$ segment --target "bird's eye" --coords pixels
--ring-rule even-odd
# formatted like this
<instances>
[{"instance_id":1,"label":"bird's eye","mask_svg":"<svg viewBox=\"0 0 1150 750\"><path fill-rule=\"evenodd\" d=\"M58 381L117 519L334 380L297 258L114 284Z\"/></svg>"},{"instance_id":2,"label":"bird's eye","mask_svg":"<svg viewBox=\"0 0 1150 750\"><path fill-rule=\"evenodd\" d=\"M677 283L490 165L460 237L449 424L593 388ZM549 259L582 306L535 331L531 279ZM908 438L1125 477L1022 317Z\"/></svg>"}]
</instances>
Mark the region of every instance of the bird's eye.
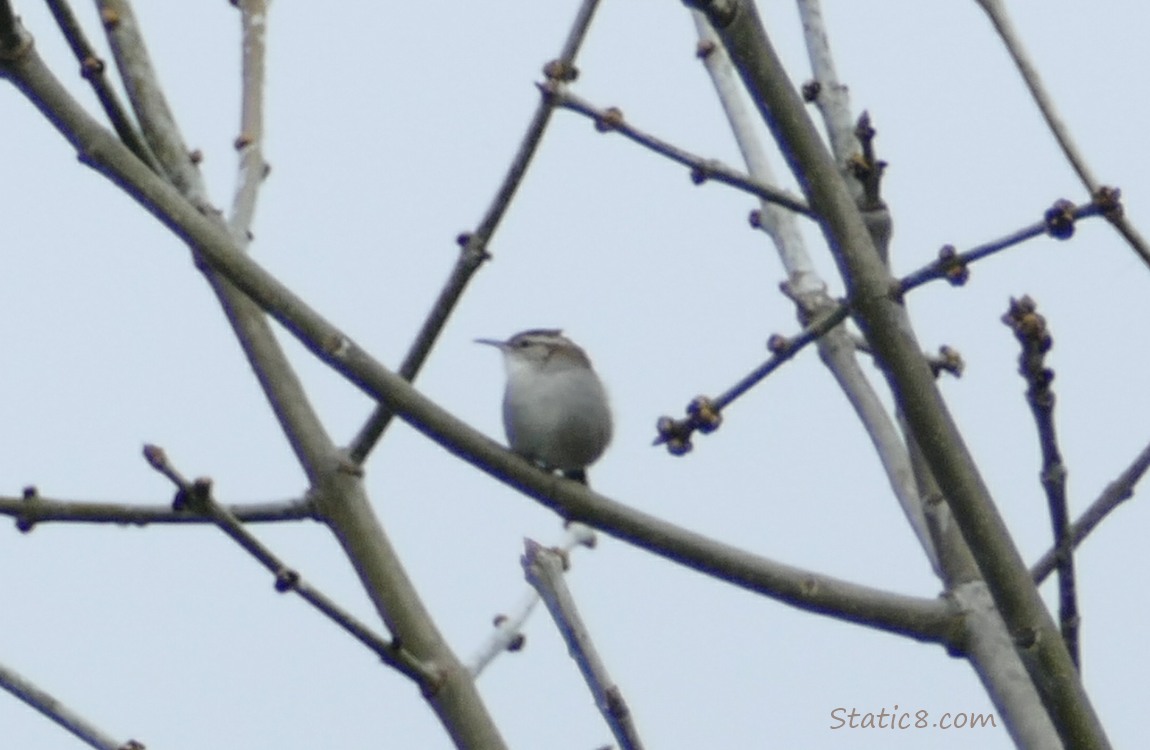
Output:
<instances>
[{"instance_id":1,"label":"bird's eye","mask_svg":"<svg viewBox=\"0 0 1150 750\"><path fill-rule=\"evenodd\" d=\"M530 341L523 339L518 341L514 344L516 348L524 349L530 346Z\"/></svg>"}]
</instances>

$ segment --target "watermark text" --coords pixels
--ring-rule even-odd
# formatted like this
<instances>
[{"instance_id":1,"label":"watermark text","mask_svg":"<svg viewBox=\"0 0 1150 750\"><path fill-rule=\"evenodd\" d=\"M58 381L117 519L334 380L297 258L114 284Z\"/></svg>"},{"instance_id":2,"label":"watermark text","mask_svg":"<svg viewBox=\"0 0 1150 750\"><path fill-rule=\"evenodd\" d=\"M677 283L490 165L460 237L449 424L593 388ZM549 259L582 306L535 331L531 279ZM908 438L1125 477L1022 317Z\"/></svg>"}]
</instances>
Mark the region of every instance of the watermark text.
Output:
<instances>
[{"instance_id":1,"label":"watermark text","mask_svg":"<svg viewBox=\"0 0 1150 750\"><path fill-rule=\"evenodd\" d=\"M897 730L930 729L952 730L973 729L990 729L999 727L994 713L964 712L944 712L932 715L927 709L903 710L897 703L890 709L884 707L877 711L871 710L863 710L853 707L837 707L831 710L830 729L860 729Z\"/></svg>"}]
</instances>

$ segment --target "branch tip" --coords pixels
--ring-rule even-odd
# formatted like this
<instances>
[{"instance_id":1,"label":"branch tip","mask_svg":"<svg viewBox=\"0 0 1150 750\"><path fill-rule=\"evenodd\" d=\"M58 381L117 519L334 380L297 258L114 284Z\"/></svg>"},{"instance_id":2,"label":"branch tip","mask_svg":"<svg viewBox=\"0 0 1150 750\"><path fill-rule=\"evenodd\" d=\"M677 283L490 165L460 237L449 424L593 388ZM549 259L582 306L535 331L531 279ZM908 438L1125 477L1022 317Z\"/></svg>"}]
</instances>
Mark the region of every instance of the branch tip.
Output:
<instances>
[{"instance_id":1,"label":"branch tip","mask_svg":"<svg viewBox=\"0 0 1150 750\"><path fill-rule=\"evenodd\" d=\"M1114 221L1120 219L1124 215L1124 211L1121 201L1121 189L1105 186L1101 186L1096 190L1092 196L1092 202L1099 210L1102 215L1109 220Z\"/></svg>"},{"instance_id":2,"label":"branch tip","mask_svg":"<svg viewBox=\"0 0 1150 750\"><path fill-rule=\"evenodd\" d=\"M143 451L143 455L145 459L153 469L162 472L166 472L169 467L169 465L166 453L162 448L153 444L145 444Z\"/></svg>"}]
</instances>

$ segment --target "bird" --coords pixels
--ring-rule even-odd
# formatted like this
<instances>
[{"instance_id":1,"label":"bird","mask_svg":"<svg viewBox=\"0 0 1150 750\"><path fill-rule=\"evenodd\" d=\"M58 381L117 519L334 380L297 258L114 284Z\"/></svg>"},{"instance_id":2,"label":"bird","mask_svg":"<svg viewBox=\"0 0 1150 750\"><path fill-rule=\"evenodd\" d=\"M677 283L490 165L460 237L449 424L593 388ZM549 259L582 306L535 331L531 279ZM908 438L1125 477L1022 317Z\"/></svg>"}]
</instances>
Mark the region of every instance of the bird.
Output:
<instances>
[{"instance_id":1,"label":"bird","mask_svg":"<svg viewBox=\"0 0 1150 750\"><path fill-rule=\"evenodd\" d=\"M518 333L506 340L476 339L476 343L494 346L502 352L507 377L503 400L503 423L511 450L548 471L560 471L568 478L586 484L586 468L600 458L610 443L613 431L612 413L606 390L583 349L562 334L561 329L530 329Z\"/></svg>"}]
</instances>

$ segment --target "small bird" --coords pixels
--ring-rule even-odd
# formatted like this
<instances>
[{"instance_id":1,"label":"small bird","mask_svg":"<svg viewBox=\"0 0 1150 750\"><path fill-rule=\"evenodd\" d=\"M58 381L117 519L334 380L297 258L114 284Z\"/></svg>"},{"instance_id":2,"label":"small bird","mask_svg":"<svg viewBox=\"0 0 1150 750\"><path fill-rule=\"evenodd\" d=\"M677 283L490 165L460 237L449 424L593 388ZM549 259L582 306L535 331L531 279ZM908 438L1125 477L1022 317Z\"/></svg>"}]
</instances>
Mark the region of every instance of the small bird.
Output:
<instances>
[{"instance_id":1,"label":"small bird","mask_svg":"<svg viewBox=\"0 0 1150 750\"><path fill-rule=\"evenodd\" d=\"M532 329L517 334L505 341L478 338L475 342L496 346L503 354L507 380L503 402L503 421L510 448L516 453L550 471L561 470L566 477L586 484L585 468L596 461L604 452L612 437L612 416L606 392L584 351L556 329Z\"/></svg>"}]
</instances>

